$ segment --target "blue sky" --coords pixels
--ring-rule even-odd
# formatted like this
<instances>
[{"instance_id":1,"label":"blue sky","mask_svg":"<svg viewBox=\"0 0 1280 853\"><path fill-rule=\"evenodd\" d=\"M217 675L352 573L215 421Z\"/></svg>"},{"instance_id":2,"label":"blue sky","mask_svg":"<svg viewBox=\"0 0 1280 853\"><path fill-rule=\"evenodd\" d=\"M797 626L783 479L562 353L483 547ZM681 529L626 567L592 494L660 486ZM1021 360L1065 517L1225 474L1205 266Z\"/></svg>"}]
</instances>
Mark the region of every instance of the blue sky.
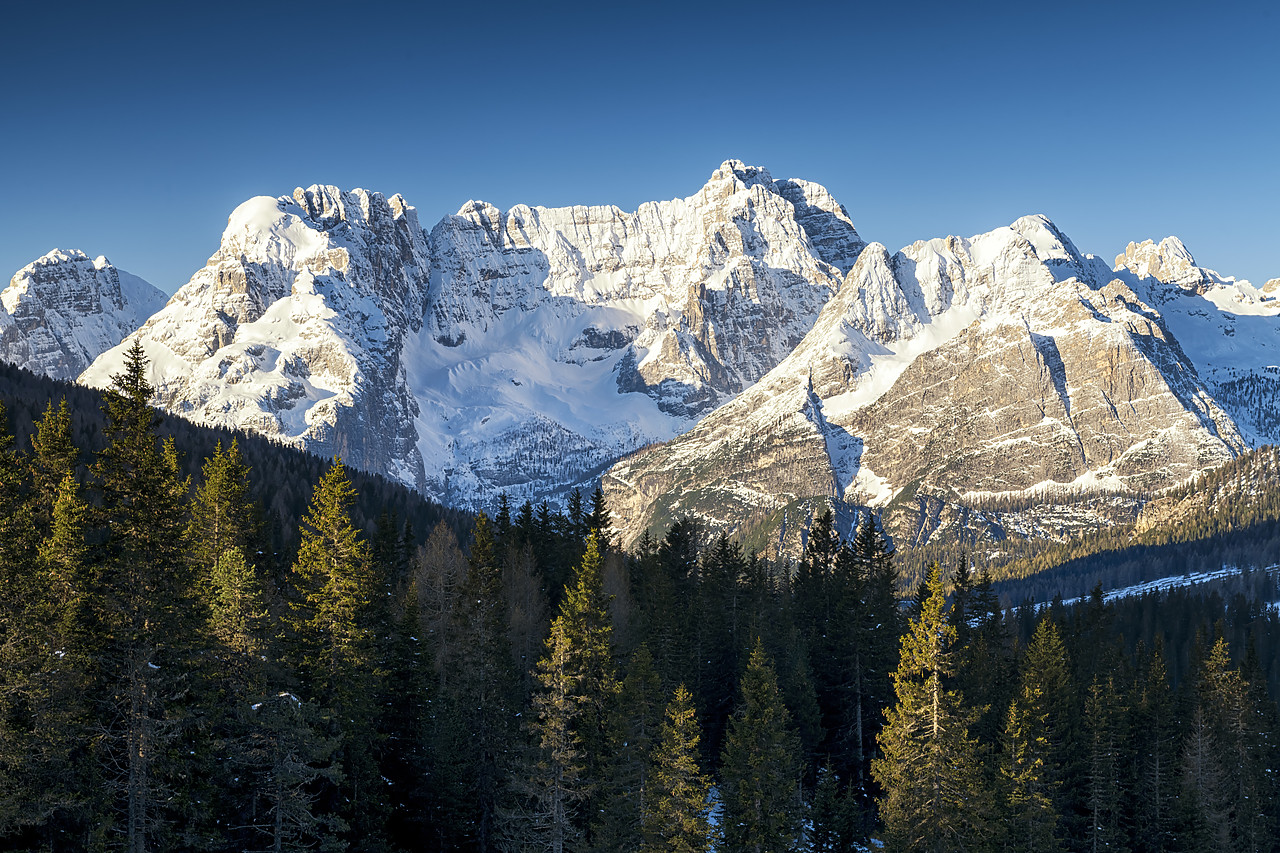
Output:
<instances>
[{"instance_id":1,"label":"blue sky","mask_svg":"<svg viewBox=\"0 0 1280 853\"><path fill-rule=\"evenodd\" d=\"M1028 213L1046 213L1084 250L1110 258L1130 241L1178 234L1201 264L1259 283L1280 273L1280 13L1266 3L767 3L337 3L26 3L6 11L0 143L5 202L0 208L0 271L4 277L55 246L101 255L172 293L215 251L228 214L242 200L321 182L405 195L427 227L473 197L499 205L637 204L693 194L722 160L732 158L824 184L845 205L863 237L896 248L919 238L986 231Z\"/></svg>"}]
</instances>

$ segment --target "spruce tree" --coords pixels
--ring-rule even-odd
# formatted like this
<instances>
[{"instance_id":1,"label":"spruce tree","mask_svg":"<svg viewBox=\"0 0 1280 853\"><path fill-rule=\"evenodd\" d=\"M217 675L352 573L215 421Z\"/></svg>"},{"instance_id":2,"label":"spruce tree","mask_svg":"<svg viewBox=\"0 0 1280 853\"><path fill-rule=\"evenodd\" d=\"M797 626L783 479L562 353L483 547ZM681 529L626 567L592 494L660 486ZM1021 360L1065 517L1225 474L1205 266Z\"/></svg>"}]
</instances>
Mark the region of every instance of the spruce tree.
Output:
<instances>
[{"instance_id":1,"label":"spruce tree","mask_svg":"<svg viewBox=\"0 0 1280 853\"><path fill-rule=\"evenodd\" d=\"M1062 711L1055 703L1065 701L1068 667L1065 651L1052 620L1046 617L1039 624L1026 656L1018 692L1008 709L1004 737L1004 751L1001 769L1006 800L1005 825L1006 844L1010 850L1035 851L1054 851L1061 848L1058 841L1060 772L1053 723Z\"/></svg>"},{"instance_id":2,"label":"spruce tree","mask_svg":"<svg viewBox=\"0 0 1280 853\"><path fill-rule=\"evenodd\" d=\"M730 720L722 757L721 788L724 806L723 848L730 853L768 853L793 849L800 833L799 791L800 777L799 743L779 688L776 674L761 642L758 638L740 681L740 704Z\"/></svg>"},{"instance_id":3,"label":"spruce tree","mask_svg":"<svg viewBox=\"0 0 1280 853\"><path fill-rule=\"evenodd\" d=\"M653 757L652 791L646 804L640 853L706 853L712 841L708 797L711 782L698 768L699 748L699 729L691 696L682 684L666 709L666 716Z\"/></svg>"},{"instance_id":4,"label":"spruce tree","mask_svg":"<svg viewBox=\"0 0 1280 853\"><path fill-rule=\"evenodd\" d=\"M376 844L381 834L378 824L383 804L376 761L374 692L375 686L374 636L369 627L370 601L374 586L369 549L350 517L356 493L340 461L332 464L317 485L301 528L301 544L290 574L293 596L285 615L294 665L309 696L299 701L315 705L332 718L333 736L341 738L342 788L331 793L330 813L340 817L365 847Z\"/></svg>"},{"instance_id":5,"label":"spruce tree","mask_svg":"<svg viewBox=\"0 0 1280 853\"><path fill-rule=\"evenodd\" d=\"M954 673L954 627L948 623L940 570L935 562L926 581L927 596L921 603L921 611L902 640L900 664L894 675L897 704L891 709L879 739L882 756L873 762L873 774L884 793L880 801L882 819L892 851L930 851L936 853L972 850L986 841L992 802L991 792L986 789L977 743L967 733L974 716L959 693L945 686Z\"/></svg>"},{"instance_id":6,"label":"spruce tree","mask_svg":"<svg viewBox=\"0 0 1280 853\"><path fill-rule=\"evenodd\" d=\"M531 843L558 852L577 843L591 823L580 810L584 801L593 804L608 761L608 729L618 689L612 646L612 627L602 580L602 561L597 536L593 532L587 539L586 551L562 600L537 671L538 688L533 697L534 718L529 729L535 742L533 756L520 784L530 804L524 826L514 831ZM586 815L594 814L598 808L587 807Z\"/></svg>"},{"instance_id":7,"label":"spruce tree","mask_svg":"<svg viewBox=\"0 0 1280 853\"><path fill-rule=\"evenodd\" d=\"M508 638L507 601L492 529L484 513L477 515L466 573L446 629L450 636L449 656L444 665L453 671L451 683L442 698L450 713L445 719L452 725L461 725L461 731L448 733L459 751L453 758L464 763L466 787L445 792L447 797L457 799L456 810L465 817L463 826L480 851L492 850L501 778L514 728L518 678L513 664Z\"/></svg>"},{"instance_id":8,"label":"spruce tree","mask_svg":"<svg viewBox=\"0 0 1280 853\"><path fill-rule=\"evenodd\" d=\"M661 684L647 646L641 645L633 654L611 715L606 752L610 759L604 768L597 799L599 805L592 823L593 849L604 851L627 849L641 837L643 818L650 798L653 754L663 716Z\"/></svg>"},{"instance_id":9,"label":"spruce tree","mask_svg":"<svg viewBox=\"0 0 1280 853\"><path fill-rule=\"evenodd\" d=\"M187 483L180 477L178 455L170 439L161 450L156 433L158 421L149 403L154 390L147 379L147 358L137 341L126 353L124 373L115 376L106 401L106 445L98 455L93 469L101 494L98 519L107 532L99 556L98 595L103 643L99 657L108 707L105 718L113 721L104 740L103 762L115 780L125 824L121 830L130 853L139 853L154 848L175 827L166 805L172 802L168 780L184 777L188 754L167 748L182 732L181 699L187 696L190 642L197 635L200 613L184 548Z\"/></svg>"}]
</instances>

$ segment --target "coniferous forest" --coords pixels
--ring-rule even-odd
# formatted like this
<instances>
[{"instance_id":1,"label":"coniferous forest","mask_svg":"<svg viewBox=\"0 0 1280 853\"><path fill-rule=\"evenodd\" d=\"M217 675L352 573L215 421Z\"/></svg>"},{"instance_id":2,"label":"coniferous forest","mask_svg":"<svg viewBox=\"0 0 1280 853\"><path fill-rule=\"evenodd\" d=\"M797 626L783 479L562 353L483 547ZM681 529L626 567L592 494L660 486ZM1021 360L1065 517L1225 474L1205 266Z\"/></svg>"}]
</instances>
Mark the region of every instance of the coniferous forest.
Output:
<instances>
[{"instance_id":1,"label":"coniferous forest","mask_svg":"<svg viewBox=\"0 0 1280 853\"><path fill-rule=\"evenodd\" d=\"M413 851L732 851L851 851L882 843L889 851L1274 851L1280 834L1275 695L1280 626L1269 602L1174 593L1106 604L1099 587L1083 604L1003 607L988 571L929 569L909 600L898 599L898 557L870 517L845 542L820 514L797 561L766 560L684 518L625 552L609 539L610 512L601 495L572 494L564 511L503 502L474 518L432 506L393 485L261 440L164 423L151 407L145 361L137 348L106 397L43 385L48 407L24 417L18 400L0 455L0 849L18 850Z\"/></svg>"}]
</instances>

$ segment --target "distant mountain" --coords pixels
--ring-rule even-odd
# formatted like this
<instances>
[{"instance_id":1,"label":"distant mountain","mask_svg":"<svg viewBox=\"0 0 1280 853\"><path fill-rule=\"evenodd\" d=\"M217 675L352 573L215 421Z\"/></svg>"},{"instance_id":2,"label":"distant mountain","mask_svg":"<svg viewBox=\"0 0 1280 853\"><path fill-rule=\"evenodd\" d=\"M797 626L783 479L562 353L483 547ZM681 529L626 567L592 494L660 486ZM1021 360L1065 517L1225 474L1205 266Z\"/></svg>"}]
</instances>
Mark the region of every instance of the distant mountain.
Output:
<instances>
[{"instance_id":1,"label":"distant mountain","mask_svg":"<svg viewBox=\"0 0 1280 853\"><path fill-rule=\"evenodd\" d=\"M250 429L326 456L340 456L347 463L421 489L426 479L416 441L417 404L410 391L401 357L406 337L422 325L427 303L429 256L427 240L414 211L401 197L356 190L347 194L333 187L314 187L280 198L258 197L241 204L230 216L218 251L164 307L117 347L105 353L80 377L80 382L103 388L123 366L124 351L137 339L148 354L159 404L178 415L212 425Z\"/></svg>"},{"instance_id":2,"label":"distant mountain","mask_svg":"<svg viewBox=\"0 0 1280 853\"><path fill-rule=\"evenodd\" d=\"M867 505L880 511L900 541L1017 536L1058 538L1135 517L1149 497L1280 435L1280 279L1257 288L1202 268L1176 238L1131 245L1111 264L1080 252L1049 219L1032 215L986 234L919 241L895 253L862 240L846 211L823 187L729 160L692 196L638 207L498 208L474 200L426 231L404 198L322 185L247 201L231 214L218 251L164 307L127 295L125 275L75 254L51 255L19 273L5 295L4 358L31 367L104 387L135 339L148 351L161 405L199 423L245 428L388 476L448 505L480 509L505 492L515 502L553 500L601 478L626 540L686 513L760 543L794 550L816 506L834 505L846 526ZM56 293L22 305L18 293ZM79 363L65 341L84 343Z\"/></svg>"},{"instance_id":3,"label":"distant mountain","mask_svg":"<svg viewBox=\"0 0 1280 853\"><path fill-rule=\"evenodd\" d=\"M142 279L113 266L104 256L91 260L83 252L54 250L19 270L0 294L0 359L57 379L75 379L99 354L112 347L164 304L164 294Z\"/></svg>"},{"instance_id":4,"label":"distant mountain","mask_svg":"<svg viewBox=\"0 0 1280 853\"><path fill-rule=\"evenodd\" d=\"M681 514L693 514L717 529L767 528L777 547L797 548L784 537L802 529L815 503L878 507L897 538L918 545L938 536L1062 536L1133 517L1148 495L1231 459L1250 445L1275 440L1280 422L1273 414L1280 340L1280 303L1270 294L1199 268L1178 240L1132 245L1113 268L1080 252L1048 219L1036 216L967 240L953 237L912 244L893 256L876 243L868 247L804 340L770 375L678 438L622 460L604 477L606 495L626 521L624 542Z\"/></svg>"},{"instance_id":5,"label":"distant mountain","mask_svg":"<svg viewBox=\"0 0 1280 853\"><path fill-rule=\"evenodd\" d=\"M489 506L501 491L536 501L579 482L627 451L675 435L764 375L801 340L863 245L846 213L822 187L802 181L774 181L766 171L729 160L694 197L644 205L633 214L609 207L516 208L506 213L473 201L425 235L404 199L329 187L298 189L292 197L252 199L233 212L219 250L159 314L83 374L82 382L102 386L121 368L123 352L136 336L150 355L160 401L167 409L202 422L250 428L398 479L441 501L464 507Z\"/></svg>"}]
</instances>

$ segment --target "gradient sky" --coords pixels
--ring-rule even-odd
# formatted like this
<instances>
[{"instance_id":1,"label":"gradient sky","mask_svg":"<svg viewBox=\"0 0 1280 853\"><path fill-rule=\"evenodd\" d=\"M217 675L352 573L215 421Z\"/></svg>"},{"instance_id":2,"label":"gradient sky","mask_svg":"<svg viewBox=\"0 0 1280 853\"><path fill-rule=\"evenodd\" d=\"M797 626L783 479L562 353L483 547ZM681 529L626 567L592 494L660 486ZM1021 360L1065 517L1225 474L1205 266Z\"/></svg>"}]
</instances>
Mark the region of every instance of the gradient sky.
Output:
<instances>
[{"instance_id":1,"label":"gradient sky","mask_svg":"<svg viewBox=\"0 0 1280 853\"><path fill-rule=\"evenodd\" d=\"M637 204L693 194L725 158L822 183L845 205L861 235L896 249L919 238L984 232L1028 213L1046 213L1084 250L1110 259L1130 241L1178 234L1202 265L1259 283L1280 273L1280 13L1269 3L746 3L338 3L11 3L0 53L0 154L5 202L0 208L0 272L3 278L55 246L100 255L172 293L216 250L229 212L243 200L321 182L405 195L426 228L473 197L499 205Z\"/></svg>"}]
</instances>

